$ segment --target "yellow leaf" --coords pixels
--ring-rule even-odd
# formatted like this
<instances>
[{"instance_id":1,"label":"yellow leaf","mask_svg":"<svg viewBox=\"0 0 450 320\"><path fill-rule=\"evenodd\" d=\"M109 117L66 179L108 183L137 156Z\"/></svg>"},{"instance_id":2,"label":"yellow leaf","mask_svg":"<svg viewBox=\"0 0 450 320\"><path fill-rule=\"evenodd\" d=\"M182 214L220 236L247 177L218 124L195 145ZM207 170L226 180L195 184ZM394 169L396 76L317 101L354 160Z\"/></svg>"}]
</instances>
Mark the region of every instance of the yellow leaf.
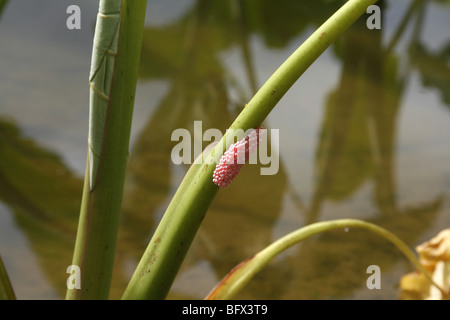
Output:
<instances>
[{"instance_id":1,"label":"yellow leaf","mask_svg":"<svg viewBox=\"0 0 450 320\"><path fill-rule=\"evenodd\" d=\"M440 290L431 284L422 273L415 272L404 275L401 280L400 285L401 288L400 299L426 300L431 299L435 300L444 299L449 299L450 283L450 229L446 229L441 231L438 235L416 247L416 250L419 255L422 265L430 272L435 283L439 285L442 290Z\"/></svg>"}]
</instances>

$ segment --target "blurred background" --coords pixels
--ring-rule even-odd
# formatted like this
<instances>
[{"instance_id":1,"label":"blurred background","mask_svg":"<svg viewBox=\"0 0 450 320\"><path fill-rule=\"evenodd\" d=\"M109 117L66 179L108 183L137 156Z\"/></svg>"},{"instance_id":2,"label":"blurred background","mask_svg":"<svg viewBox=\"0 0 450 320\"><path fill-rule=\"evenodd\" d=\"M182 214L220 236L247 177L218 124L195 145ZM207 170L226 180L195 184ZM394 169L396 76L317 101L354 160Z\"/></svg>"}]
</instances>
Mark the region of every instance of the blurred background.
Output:
<instances>
[{"instance_id":1,"label":"blurred background","mask_svg":"<svg viewBox=\"0 0 450 320\"><path fill-rule=\"evenodd\" d=\"M313 222L342 218L364 219L391 230L412 248L450 226L450 3L444 0L385 0L377 3L381 10L381 30L366 28L367 13L356 23L310 67L278 104L263 124L266 129L280 129L279 150L280 168L276 175L260 176L259 165L247 165L232 184L218 193L199 231L170 292L168 299L202 299L228 271L286 233ZM71 264L86 161L88 124L88 76L98 2L89 0L0 1L0 250L18 299L61 299L65 296L66 268ZM173 164L170 157L172 148L171 133L178 128L193 130L194 120L203 120L203 129L217 128L224 132L245 104L286 58L323 22L345 2L327 0L281 1L259 0L150 0L148 4L135 106L121 222L111 293L111 299L120 297L159 221L188 167ZM309 239L283 253L253 279L237 299L398 299L400 276L413 270L412 266L391 243L365 231L351 229L326 233ZM377 264L381 271L381 290L370 290L366 288L367 266ZM68 5L78 5L81 10L81 30L67 30Z\"/></svg>"}]
</instances>

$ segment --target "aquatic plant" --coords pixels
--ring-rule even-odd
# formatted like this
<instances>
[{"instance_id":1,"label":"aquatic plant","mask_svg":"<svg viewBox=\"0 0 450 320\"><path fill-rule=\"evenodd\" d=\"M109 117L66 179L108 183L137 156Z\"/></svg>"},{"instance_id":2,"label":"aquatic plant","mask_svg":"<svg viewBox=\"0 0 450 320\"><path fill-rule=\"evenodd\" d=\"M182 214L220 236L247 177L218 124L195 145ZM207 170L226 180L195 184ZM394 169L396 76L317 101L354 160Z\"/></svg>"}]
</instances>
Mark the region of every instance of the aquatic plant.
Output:
<instances>
[{"instance_id":1,"label":"aquatic plant","mask_svg":"<svg viewBox=\"0 0 450 320\"><path fill-rule=\"evenodd\" d=\"M66 299L108 299L116 244L130 133L132 112L136 87L139 57L146 4L145 0L125 0L109 1L101 0L95 36L90 79L91 104L88 154L84 187L73 264L81 268L81 288L68 288ZM228 185L239 171L240 166L227 166L227 156L235 159L239 150L247 152L247 138L235 145L232 136L226 134L223 140L203 154L205 162L191 166L168 207L123 295L123 299L161 299L165 298L194 237L219 187ZM309 37L278 69L247 104L241 113L229 128L245 130L258 127L289 89L319 56L377 0L350 0ZM281 239L235 269L230 276L215 289L209 298L230 298L248 282L252 276L280 252L311 235L335 228L356 227L369 229L393 242L431 282L430 277L407 247L396 237L382 228L358 220L338 220L309 225ZM6 274L0 264L0 282L7 298L13 298ZM225 153L224 161L220 162L221 155Z\"/></svg>"}]
</instances>

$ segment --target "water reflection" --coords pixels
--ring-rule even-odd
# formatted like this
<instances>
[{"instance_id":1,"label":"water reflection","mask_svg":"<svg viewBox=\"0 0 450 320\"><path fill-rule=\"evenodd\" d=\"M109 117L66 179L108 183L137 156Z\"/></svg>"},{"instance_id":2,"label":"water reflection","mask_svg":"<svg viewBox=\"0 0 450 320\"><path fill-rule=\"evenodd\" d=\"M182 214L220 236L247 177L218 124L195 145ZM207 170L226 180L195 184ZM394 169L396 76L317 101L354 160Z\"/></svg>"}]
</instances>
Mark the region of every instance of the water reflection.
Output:
<instances>
[{"instance_id":1,"label":"water reflection","mask_svg":"<svg viewBox=\"0 0 450 320\"><path fill-rule=\"evenodd\" d=\"M293 171L283 164L296 159L286 159L282 153L278 175L260 177L258 165L246 166L232 186L219 192L196 238L171 292L169 298L202 298L212 286L239 262L265 247L274 240L274 230L281 220L290 225L290 230L330 217L326 207L332 203L348 206L345 215L333 218L355 217L369 220L394 232L412 247L433 228L444 210L448 186L413 206L400 204L397 160L399 140L398 134L404 99L412 71L419 73L424 87L436 88L446 109L450 108L450 72L448 64L450 41L437 50L421 42L420 34L425 25L424 12L437 1L417 0L408 5L389 41L383 41L384 30L367 30L364 18L353 25L332 49L341 69L337 84L326 96L313 163L315 174L307 192L300 192L290 179ZM316 27L345 1L277 1L218 1L198 0L178 19L162 26L149 26L145 28L140 73L141 83L155 80L167 82L168 89L141 131L130 152L123 203L123 214L111 296L116 299L120 296L159 219L181 178L169 157L174 146L170 136L175 129L185 128L193 132L194 120L202 120L204 130L218 127L223 133L265 79L257 78L258 66L250 39L261 38L268 50L281 49ZM27 236L51 285L64 295L66 275L64 271L71 259L80 200L82 180L66 168L58 156L24 137L13 121L0 118L0 200L12 210L19 226ZM257 276L240 297L280 299L291 298L396 298L399 275L409 270L408 264L393 247L377 237L358 230L331 232L309 240L283 255ZM384 274L381 292L364 291L367 265L380 264ZM243 78L236 79L224 64L223 54L232 48L239 52ZM370 184L370 199L358 196L359 191ZM392 2L379 2L383 12L389 12ZM396 50L402 40L407 50L400 55ZM354 199L365 203L362 207L352 206ZM406 35L409 27L414 31Z\"/></svg>"},{"instance_id":2,"label":"water reflection","mask_svg":"<svg viewBox=\"0 0 450 320\"><path fill-rule=\"evenodd\" d=\"M414 208L400 208L397 203L397 193L395 165L396 125L407 75L402 75L399 69L398 57L394 53L383 48L381 38L383 32L376 30L368 33L363 20L359 20L345 35L340 41L337 50L343 66L338 87L328 96L316 157L317 179L310 208L306 211L308 224L320 220L320 213L326 200L345 201L363 185L367 179L373 179L373 199L378 211L376 218L368 220L392 230L410 245L414 245L420 235L427 231L441 208L443 197L438 195ZM381 240L364 232L352 230L350 239L348 232L333 232L322 236L299 249L297 255L292 255L284 261L294 270L298 270L293 276L291 271L290 276L295 279L287 290L299 298L322 298L352 297L357 289L362 287L367 276L361 272L375 261L377 265L382 265L384 272L394 269L398 258L396 250ZM299 262L299 257L304 260L309 263ZM303 279L319 279L307 282Z\"/></svg>"},{"instance_id":3,"label":"water reflection","mask_svg":"<svg viewBox=\"0 0 450 320\"><path fill-rule=\"evenodd\" d=\"M64 275L61 271L67 269L67 261L71 260L80 203L79 197L82 187L82 180L73 175L55 154L44 149L31 140L23 137L14 123L0 119L0 199L3 204L7 205L14 214L15 222L27 235L31 248L37 256L41 267L52 286L58 290L60 294L64 295ZM15 245L12 241L9 245L14 249Z\"/></svg>"}]
</instances>

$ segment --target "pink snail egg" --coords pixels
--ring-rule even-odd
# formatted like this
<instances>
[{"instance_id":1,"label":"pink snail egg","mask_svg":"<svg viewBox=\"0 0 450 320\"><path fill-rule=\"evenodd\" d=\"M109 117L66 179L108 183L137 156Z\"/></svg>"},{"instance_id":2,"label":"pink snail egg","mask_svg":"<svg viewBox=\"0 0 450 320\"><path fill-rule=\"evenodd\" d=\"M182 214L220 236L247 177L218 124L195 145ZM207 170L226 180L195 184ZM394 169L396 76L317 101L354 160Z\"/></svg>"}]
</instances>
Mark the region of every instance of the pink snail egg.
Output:
<instances>
[{"instance_id":1,"label":"pink snail egg","mask_svg":"<svg viewBox=\"0 0 450 320\"><path fill-rule=\"evenodd\" d=\"M256 149L262 139L262 125L260 127L252 131L249 135L237 142L231 145L221 158L218 165L216 167L213 176L213 182L220 187L227 187L239 173L243 165L248 161L249 157Z\"/></svg>"}]
</instances>

